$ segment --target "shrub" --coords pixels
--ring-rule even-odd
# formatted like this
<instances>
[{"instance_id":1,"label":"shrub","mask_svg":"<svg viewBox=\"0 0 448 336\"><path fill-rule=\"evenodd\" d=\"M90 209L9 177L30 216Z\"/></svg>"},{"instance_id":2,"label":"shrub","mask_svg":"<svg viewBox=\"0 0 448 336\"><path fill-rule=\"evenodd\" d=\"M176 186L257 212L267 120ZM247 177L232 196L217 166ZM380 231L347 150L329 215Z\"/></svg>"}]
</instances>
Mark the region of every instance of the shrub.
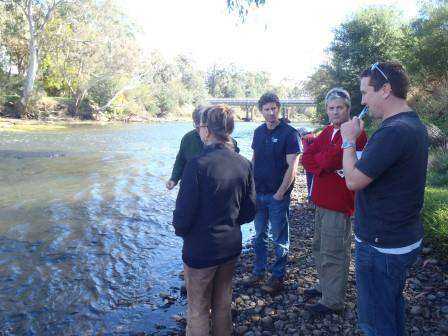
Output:
<instances>
[{"instance_id":1,"label":"shrub","mask_svg":"<svg viewBox=\"0 0 448 336\"><path fill-rule=\"evenodd\" d=\"M430 153L428 161L428 167L427 184L431 186L440 187L444 187L448 186L448 149L440 147L439 148L433 149Z\"/></svg>"},{"instance_id":2,"label":"shrub","mask_svg":"<svg viewBox=\"0 0 448 336\"><path fill-rule=\"evenodd\" d=\"M425 200L423 210L423 218L425 230L425 239L432 244L436 253L445 258L447 257L448 249L448 188L437 188L427 187L425 193Z\"/></svg>"}]
</instances>

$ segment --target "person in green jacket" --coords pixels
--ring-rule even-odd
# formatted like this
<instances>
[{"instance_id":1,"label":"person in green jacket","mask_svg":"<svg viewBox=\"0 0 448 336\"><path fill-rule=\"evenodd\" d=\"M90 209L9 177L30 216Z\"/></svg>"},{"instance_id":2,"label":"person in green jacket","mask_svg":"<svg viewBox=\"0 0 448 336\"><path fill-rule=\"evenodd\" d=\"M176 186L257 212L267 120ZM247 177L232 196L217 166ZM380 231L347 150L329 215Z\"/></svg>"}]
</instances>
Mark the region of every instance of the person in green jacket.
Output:
<instances>
[{"instance_id":1,"label":"person in green jacket","mask_svg":"<svg viewBox=\"0 0 448 336\"><path fill-rule=\"evenodd\" d=\"M169 190L173 189L181 178L185 166L187 162L197 155L201 153L204 145L199 135L199 127L201 115L203 111L207 108L207 106L199 105L194 110L192 114L193 123L195 128L184 135L181 141L180 146L178 153L176 157L171 176L169 180L166 184L166 188ZM238 153L239 149L237 146L237 142L232 138L231 138L236 152Z\"/></svg>"}]
</instances>

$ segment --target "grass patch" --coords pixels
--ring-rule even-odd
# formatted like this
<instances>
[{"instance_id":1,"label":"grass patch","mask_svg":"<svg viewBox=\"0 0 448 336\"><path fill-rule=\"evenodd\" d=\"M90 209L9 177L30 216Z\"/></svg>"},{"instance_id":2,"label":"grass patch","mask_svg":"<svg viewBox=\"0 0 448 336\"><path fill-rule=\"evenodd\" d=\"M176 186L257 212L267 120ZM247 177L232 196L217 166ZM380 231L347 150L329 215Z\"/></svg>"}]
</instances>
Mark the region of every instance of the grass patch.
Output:
<instances>
[{"instance_id":1,"label":"grass patch","mask_svg":"<svg viewBox=\"0 0 448 336\"><path fill-rule=\"evenodd\" d=\"M425 238L433 247L436 253L442 257L447 259L448 251L448 187L427 187L425 191L425 200L423 210L423 218L425 229Z\"/></svg>"},{"instance_id":2,"label":"grass patch","mask_svg":"<svg viewBox=\"0 0 448 336\"><path fill-rule=\"evenodd\" d=\"M442 187L448 186L448 149L440 147L434 149L430 151L428 163L428 167L427 184L431 186Z\"/></svg>"},{"instance_id":3,"label":"grass patch","mask_svg":"<svg viewBox=\"0 0 448 336\"><path fill-rule=\"evenodd\" d=\"M34 132L45 131L43 132L52 131L57 131L64 130L68 127L66 125L44 124L16 124L8 122L1 122L0 120L0 132L4 131L11 132Z\"/></svg>"}]
</instances>

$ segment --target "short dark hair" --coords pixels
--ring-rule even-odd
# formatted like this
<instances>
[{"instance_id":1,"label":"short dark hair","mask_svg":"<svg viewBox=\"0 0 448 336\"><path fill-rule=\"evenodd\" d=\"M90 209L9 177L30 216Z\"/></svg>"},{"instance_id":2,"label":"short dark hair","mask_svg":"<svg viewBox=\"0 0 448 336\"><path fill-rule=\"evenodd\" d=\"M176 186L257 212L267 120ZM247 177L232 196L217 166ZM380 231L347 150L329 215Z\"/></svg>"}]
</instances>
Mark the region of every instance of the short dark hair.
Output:
<instances>
[{"instance_id":1,"label":"short dark hair","mask_svg":"<svg viewBox=\"0 0 448 336\"><path fill-rule=\"evenodd\" d=\"M370 79L368 84L374 87L375 92L379 90L385 83L390 83L393 95L399 98L406 99L409 88L409 79L407 74L405 70L401 64L397 62L388 61L386 62L379 62L377 65L384 74L384 76L378 69L370 67L364 70L361 75L360 78L369 77ZM385 76L388 78L386 80Z\"/></svg>"},{"instance_id":2,"label":"short dark hair","mask_svg":"<svg viewBox=\"0 0 448 336\"><path fill-rule=\"evenodd\" d=\"M274 93L270 92L266 92L268 93L265 93L259 98L258 103L258 107L261 112L263 105L270 103L275 103L278 108L280 108L280 100L278 96Z\"/></svg>"},{"instance_id":3,"label":"short dark hair","mask_svg":"<svg viewBox=\"0 0 448 336\"><path fill-rule=\"evenodd\" d=\"M233 109L226 105L212 105L214 106L207 107L202 114L201 118L201 122L207 125L208 130L220 141L229 142L230 136L234 129L234 113Z\"/></svg>"}]
</instances>

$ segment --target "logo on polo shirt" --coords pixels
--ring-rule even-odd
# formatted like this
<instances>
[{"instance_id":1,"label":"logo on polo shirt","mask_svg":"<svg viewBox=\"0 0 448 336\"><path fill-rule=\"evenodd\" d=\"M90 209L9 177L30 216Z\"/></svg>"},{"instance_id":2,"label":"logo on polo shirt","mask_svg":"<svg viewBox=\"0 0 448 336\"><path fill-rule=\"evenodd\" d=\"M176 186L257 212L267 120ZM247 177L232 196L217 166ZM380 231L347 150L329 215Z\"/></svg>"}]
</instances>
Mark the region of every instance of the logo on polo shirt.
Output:
<instances>
[{"instance_id":1,"label":"logo on polo shirt","mask_svg":"<svg viewBox=\"0 0 448 336\"><path fill-rule=\"evenodd\" d=\"M278 138L273 137L271 138L272 142L273 143L277 143L278 142Z\"/></svg>"}]
</instances>

